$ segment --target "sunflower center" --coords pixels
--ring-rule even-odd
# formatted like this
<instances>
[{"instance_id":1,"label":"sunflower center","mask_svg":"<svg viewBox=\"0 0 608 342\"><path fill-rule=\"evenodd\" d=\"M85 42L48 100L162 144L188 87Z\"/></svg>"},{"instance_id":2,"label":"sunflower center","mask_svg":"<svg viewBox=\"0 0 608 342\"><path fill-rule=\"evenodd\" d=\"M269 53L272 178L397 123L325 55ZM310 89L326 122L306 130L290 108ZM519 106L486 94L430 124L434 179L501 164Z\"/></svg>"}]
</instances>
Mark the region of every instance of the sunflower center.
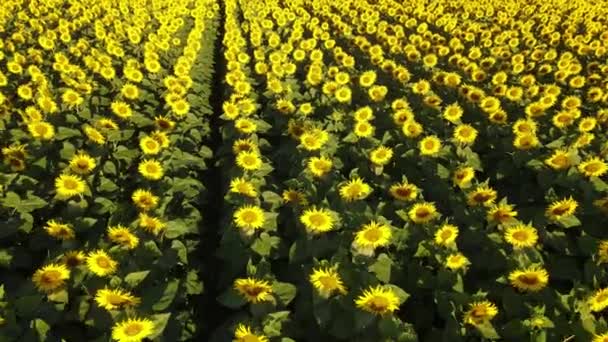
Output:
<instances>
[{"instance_id":1,"label":"sunflower center","mask_svg":"<svg viewBox=\"0 0 608 342\"><path fill-rule=\"evenodd\" d=\"M424 143L424 148L428 150L433 150L435 146L435 143L433 141L429 140Z\"/></svg>"},{"instance_id":2,"label":"sunflower center","mask_svg":"<svg viewBox=\"0 0 608 342\"><path fill-rule=\"evenodd\" d=\"M335 277L329 276L322 276L319 278L319 282L322 284L324 288L329 289L333 289L337 288L337 281Z\"/></svg>"},{"instance_id":3,"label":"sunflower center","mask_svg":"<svg viewBox=\"0 0 608 342\"><path fill-rule=\"evenodd\" d=\"M523 274L525 275L520 275L518 278L519 281L527 285L535 285L539 283L539 280L537 276L533 274Z\"/></svg>"},{"instance_id":4,"label":"sunflower center","mask_svg":"<svg viewBox=\"0 0 608 342\"><path fill-rule=\"evenodd\" d=\"M431 212L426 208L418 208L415 213L418 218L425 218L429 216L430 216Z\"/></svg>"},{"instance_id":5,"label":"sunflower center","mask_svg":"<svg viewBox=\"0 0 608 342\"><path fill-rule=\"evenodd\" d=\"M35 131L40 135L44 135L48 132L48 128L44 125L38 125L35 127Z\"/></svg>"},{"instance_id":6,"label":"sunflower center","mask_svg":"<svg viewBox=\"0 0 608 342\"><path fill-rule=\"evenodd\" d=\"M157 147L157 142L153 140L150 140L146 142L146 147L151 150L156 149Z\"/></svg>"},{"instance_id":7,"label":"sunflower center","mask_svg":"<svg viewBox=\"0 0 608 342\"><path fill-rule=\"evenodd\" d=\"M139 334L143 329L143 327L141 324L135 323L131 323L125 328L124 333L129 336L135 336Z\"/></svg>"},{"instance_id":8,"label":"sunflower center","mask_svg":"<svg viewBox=\"0 0 608 342\"><path fill-rule=\"evenodd\" d=\"M600 163L591 163L587 165L585 165L584 170L590 173L595 173L599 171L600 171L601 167Z\"/></svg>"},{"instance_id":9,"label":"sunflower center","mask_svg":"<svg viewBox=\"0 0 608 342\"><path fill-rule=\"evenodd\" d=\"M261 294L264 290L263 288L257 286L253 286L245 289L245 291L248 295L252 297L256 297Z\"/></svg>"},{"instance_id":10,"label":"sunflower center","mask_svg":"<svg viewBox=\"0 0 608 342\"><path fill-rule=\"evenodd\" d=\"M112 293L110 293L106 295L106 301L113 305L119 305L123 304L126 300L122 296Z\"/></svg>"},{"instance_id":11,"label":"sunflower center","mask_svg":"<svg viewBox=\"0 0 608 342\"><path fill-rule=\"evenodd\" d=\"M527 241L529 237L527 232L522 230L518 231L517 231L512 234L512 237L516 240L523 242L523 241Z\"/></svg>"},{"instance_id":12,"label":"sunflower center","mask_svg":"<svg viewBox=\"0 0 608 342\"><path fill-rule=\"evenodd\" d=\"M484 193L478 193L474 195L473 198L476 202L484 202L490 199L492 197L488 194Z\"/></svg>"},{"instance_id":13,"label":"sunflower center","mask_svg":"<svg viewBox=\"0 0 608 342\"><path fill-rule=\"evenodd\" d=\"M324 225L326 222L326 218L323 214L315 213L311 215L309 219L312 225L318 227Z\"/></svg>"},{"instance_id":14,"label":"sunflower center","mask_svg":"<svg viewBox=\"0 0 608 342\"><path fill-rule=\"evenodd\" d=\"M244 221L250 224L251 223L253 223L257 218L257 214L253 211L245 211L244 213L243 211L242 217L243 221Z\"/></svg>"},{"instance_id":15,"label":"sunflower center","mask_svg":"<svg viewBox=\"0 0 608 342\"><path fill-rule=\"evenodd\" d=\"M375 228L371 229L369 229L365 231L364 236L367 240L371 242L375 242L379 240L381 236L382 235L380 230Z\"/></svg>"},{"instance_id":16,"label":"sunflower center","mask_svg":"<svg viewBox=\"0 0 608 342\"><path fill-rule=\"evenodd\" d=\"M397 188L396 191L397 194L402 197L409 197L411 194L411 189L406 188L402 187L401 188Z\"/></svg>"},{"instance_id":17,"label":"sunflower center","mask_svg":"<svg viewBox=\"0 0 608 342\"><path fill-rule=\"evenodd\" d=\"M58 271L54 270L50 270L41 275L41 282L47 284L53 284L61 280L61 273Z\"/></svg>"},{"instance_id":18,"label":"sunflower center","mask_svg":"<svg viewBox=\"0 0 608 342\"><path fill-rule=\"evenodd\" d=\"M608 300L608 293L604 292L600 294L595 298L596 303L597 302L603 302L607 300Z\"/></svg>"},{"instance_id":19,"label":"sunflower center","mask_svg":"<svg viewBox=\"0 0 608 342\"><path fill-rule=\"evenodd\" d=\"M389 302L388 299L380 296L376 296L371 299L371 300L369 304L370 308L374 311L383 311L389 306Z\"/></svg>"},{"instance_id":20,"label":"sunflower center","mask_svg":"<svg viewBox=\"0 0 608 342\"><path fill-rule=\"evenodd\" d=\"M76 163L78 168L83 169L87 169L89 164L88 163L87 161L83 159L84 160L80 160Z\"/></svg>"},{"instance_id":21,"label":"sunflower center","mask_svg":"<svg viewBox=\"0 0 608 342\"><path fill-rule=\"evenodd\" d=\"M248 155L243 158L243 163L250 166L255 164L257 160L258 159L254 156L253 156Z\"/></svg>"},{"instance_id":22,"label":"sunflower center","mask_svg":"<svg viewBox=\"0 0 608 342\"><path fill-rule=\"evenodd\" d=\"M101 268L109 268L110 266L110 261L105 257L98 257L96 261L96 264Z\"/></svg>"},{"instance_id":23,"label":"sunflower center","mask_svg":"<svg viewBox=\"0 0 608 342\"><path fill-rule=\"evenodd\" d=\"M78 182L72 179L65 179L63 183L63 185L66 189L73 190L77 189L78 185Z\"/></svg>"},{"instance_id":24,"label":"sunflower center","mask_svg":"<svg viewBox=\"0 0 608 342\"><path fill-rule=\"evenodd\" d=\"M557 216L560 216L566 213L569 209L569 207L564 205L556 207L552 210L553 214Z\"/></svg>"},{"instance_id":25,"label":"sunflower center","mask_svg":"<svg viewBox=\"0 0 608 342\"><path fill-rule=\"evenodd\" d=\"M449 230L445 230L440 233L440 235L441 239L445 241L451 238L452 236L452 232Z\"/></svg>"},{"instance_id":26,"label":"sunflower center","mask_svg":"<svg viewBox=\"0 0 608 342\"><path fill-rule=\"evenodd\" d=\"M146 165L146 171L151 174L157 173L159 171L157 166L154 164L150 164Z\"/></svg>"}]
</instances>

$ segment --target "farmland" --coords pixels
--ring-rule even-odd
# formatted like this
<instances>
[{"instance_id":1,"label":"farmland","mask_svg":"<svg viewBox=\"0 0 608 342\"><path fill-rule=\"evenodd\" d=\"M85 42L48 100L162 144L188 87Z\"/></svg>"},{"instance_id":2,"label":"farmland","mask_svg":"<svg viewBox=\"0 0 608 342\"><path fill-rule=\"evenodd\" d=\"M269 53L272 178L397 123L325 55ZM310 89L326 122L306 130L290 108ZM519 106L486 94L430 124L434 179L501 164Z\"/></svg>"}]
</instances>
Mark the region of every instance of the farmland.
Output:
<instances>
[{"instance_id":1,"label":"farmland","mask_svg":"<svg viewBox=\"0 0 608 342\"><path fill-rule=\"evenodd\" d=\"M0 5L0 151L0 341L214 341L263 342L316 341L608 341L608 324L603 312L608 306L608 201L606 128L608 124L608 3L583 1L448 1L400 2L392 0L240 0L34 1L10 0Z\"/></svg>"}]
</instances>

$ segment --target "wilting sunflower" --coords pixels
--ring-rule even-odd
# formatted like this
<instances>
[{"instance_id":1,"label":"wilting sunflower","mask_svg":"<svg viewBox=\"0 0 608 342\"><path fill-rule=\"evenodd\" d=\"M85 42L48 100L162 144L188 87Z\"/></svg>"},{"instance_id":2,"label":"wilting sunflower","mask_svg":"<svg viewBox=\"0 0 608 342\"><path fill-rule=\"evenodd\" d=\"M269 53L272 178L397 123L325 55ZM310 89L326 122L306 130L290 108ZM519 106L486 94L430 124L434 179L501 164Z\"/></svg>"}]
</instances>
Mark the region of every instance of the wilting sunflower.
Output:
<instances>
[{"instance_id":1,"label":"wilting sunflower","mask_svg":"<svg viewBox=\"0 0 608 342\"><path fill-rule=\"evenodd\" d=\"M107 235L109 240L115 243L119 244L128 249L133 249L137 247L139 243L139 238L132 233L129 228L125 227L121 225L113 226L108 227Z\"/></svg>"},{"instance_id":2,"label":"wilting sunflower","mask_svg":"<svg viewBox=\"0 0 608 342\"><path fill-rule=\"evenodd\" d=\"M459 233L459 230L457 226L450 224L444 224L434 235L434 242L438 245L447 247L454 246Z\"/></svg>"},{"instance_id":3,"label":"wilting sunflower","mask_svg":"<svg viewBox=\"0 0 608 342\"><path fill-rule=\"evenodd\" d=\"M363 255L372 256L376 248L385 246L389 244L392 236L392 232L389 226L372 220L370 223L363 225L361 229L356 234L352 246L358 253Z\"/></svg>"},{"instance_id":4,"label":"wilting sunflower","mask_svg":"<svg viewBox=\"0 0 608 342\"><path fill-rule=\"evenodd\" d=\"M597 157L592 157L583 162L578 165L579 172L588 177L599 177L605 174L608 170L608 166L605 161Z\"/></svg>"},{"instance_id":5,"label":"wilting sunflower","mask_svg":"<svg viewBox=\"0 0 608 342\"><path fill-rule=\"evenodd\" d=\"M400 302L397 296L391 288L380 286L372 287L365 290L355 301L356 306L360 309L378 315L386 315L398 310Z\"/></svg>"},{"instance_id":6,"label":"wilting sunflower","mask_svg":"<svg viewBox=\"0 0 608 342\"><path fill-rule=\"evenodd\" d=\"M333 164L332 160L324 156L319 157L312 157L308 160L307 165L308 170L316 177L321 177L331 171Z\"/></svg>"},{"instance_id":7,"label":"wilting sunflower","mask_svg":"<svg viewBox=\"0 0 608 342\"><path fill-rule=\"evenodd\" d=\"M153 193L147 190L141 189L136 189L133 193L131 198L133 202L139 209L143 211L147 211L153 209L157 206L159 201L159 197L154 195Z\"/></svg>"},{"instance_id":8,"label":"wilting sunflower","mask_svg":"<svg viewBox=\"0 0 608 342\"><path fill-rule=\"evenodd\" d=\"M70 198L74 196L81 195L86 191L87 187L86 183L83 179L78 176L74 175L63 174L55 179L55 186L58 197L62 199L66 199Z\"/></svg>"},{"instance_id":9,"label":"wilting sunflower","mask_svg":"<svg viewBox=\"0 0 608 342\"><path fill-rule=\"evenodd\" d=\"M419 146L420 154L424 156L436 156L439 151L440 151L441 147L441 141L436 135L432 135L424 138L419 142Z\"/></svg>"},{"instance_id":10,"label":"wilting sunflower","mask_svg":"<svg viewBox=\"0 0 608 342\"><path fill-rule=\"evenodd\" d=\"M485 185L481 185L467 195L467 203L471 206L476 206L480 205L489 206L493 205L494 201L495 201L497 196L497 192L489 186Z\"/></svg>"},{"instance_id":11,"label":"wilting sunflower","mask_svg":"<svg viewBox=\"0 0 608 342\"><path fill-rule=\"evenodd\" d=\"M403 201L414 201L417 197L419 192L419 188L415 185L407 182L408 181L403 181L403 182L392 185L389 189L391 196L398 200Z\"/></svg>"},{"instance_id":12,"label":"wilting sunflower","mask_svg":"<svg viewBox=\"0 0 608 342\"><path fill-rule=\"evenodd\" d=\"M49 220L44 228L47 233L51 236L58 239L63 240L69 240L74 238L75 236L74 230L67 224L58 222L54 220Z\"/></svg>"},{"instance_id":13,"label":"wilting sunflower","mask_svg":"<svg viewBox=\"0 0 608 342\"><path fill-rule=\"evenodd\" d=\"M138 168L139 173L145 178L151 180L157 180L161 179L164 175L164 170L161 163L159 161L152 159L147 159L140 162Z\"/></svg>"},{"instance_id":14,"label":"wilting sunflower","mask_svg":"<svg viewBox=\"0 0 608 342\"><path fill-rule=\"evenodd\" d=\"M85 153L80 153L73 156L70 161L69 166L72 172L83 175L91 172L96 166L96 162L94 158Z\"/></svg>"},{"instance_id":15,"label":"wilting sunflower","mask_svg":"<svg viewBox=\"0 0 608 342\"><path fill-rule=\"evenodd\" d=\"M264 216L264 212L261 207L250 205L244 205L235 211L233 215L233 219L237 227L242 231L248 236L250 236L254 233L256 229L260 229L263 227L265 220Z\"/></svg>"},{"instance_id":16,"label":"wilting sunflower","mask_svg":"<svg viewBox=\"0 0 608 342\"><path fill-rule=\"evenodd\" d=\"M41 291L48 292L52 292L60 288L64 285L66 280L70 279L70 271L65 265L57 264L49 264L37 270L33 275L32 280L37 288Z\"/></svg>"},{"instance_id":17,"label":"wilting sunflower","mask_svg":"<svg viewBox=\"0 0 608 342\"><path fill-rule=\"evenodd\" d=\"M304 211L301 215L300 220L304 225L307 232L314 235L324 233L329 231L334 228L334 218L332 213L330 210L322 208L318 209L314 207Z\"/></svg>"},{"instance_id":18,"label":"wilting sunflower","mask_svg":"<svg viewBox=\"0 0 608 342\"><path fill-rule=\"evenodd\" d=\"M154 329L154 323L150 320L146 318L130 318L120 322L118 322L114 325L112 329L112 338L120 342L140 342L153 333Z\"/></svg>"},{"instance_id":19,"label":"wilting sunflower","mask_svg":"<svg viewBox=\"0 0 608 342\"><path fill-rule=\"evenodd\" d=\"M341 277L337 271L337 267L328 268L319 267L321 268L315 268L309 278L310 281L321 297L328 298L334 293L345 294L348 292L342 281Z\"/></svg>"},{"instance_id":20,"label":"wilting sunflower","mask_svg":"<svg viewBox=\"0 0 608 342\"><path fill-rule=\"evenodd\" d=\"M118 263L109 256L105 251L101 250L97 250L88 254L86 261L88 270L93 273L101 277L104 277L115 273L117 269Z\"/></svg>"},{"instance_id":21,"label":"wilting sunflower","mask_svg":"<svg viewBox=\"0 0 608 342\"><path fill-rule=\"evenodd\" d=\"M370 159L374 165L385 165L389 163L393 155L393 151L391 148L384 146L380 146L370 152Z\"/></svg>"},{"instance_id":22,"label":"wilting sunflower","mask_svg":"<svg viewBox=\"0 0 608 342\"><path fill-rule=\"evenodd\" d=\"M239 324L235 330L233 342L267 342L270 340L262 334L255 334L249 326L243 324Z\"/></svg>"},{"instance_id":23,"label":"wilting sunflower","mask_svg":"<svg viewBox=\"0 0 608 342\"><path fill-rule=\"evenodd\" d=\"M415 223L419 224L423 224L432 221L438 217L438 213L434 203L426 202L422 202L424 203L419 203L415 204L408 212L408 217Z\"/></svg>"},{"instance_id":24,"label":"wilting sunflower","mask_svg":"<svg viewBox=\"0 0 608 342\"><path fill-rule=\"evenodd\" d=\"M493 319L498 313L498 308L494 303L484 300L485 301L474 302L470 304L468 309L464 316L464 320L466 324L470 324L475 326L483 324Z\"/></svg>"},{"instance_id":25,"label":"wilting sunflower","mask_svg":"<svg viewBox=\"0 0 608 342\"><path fill-rule=\"evenodd\" d=\"M595 312L599 312L604 310L608 305L608 288L604 288L596 291L587 301L588 304L591 311Z\"/></svg>"},{"instance_id":26,"label":"wilting sunflower","mask_svg":"<svg viewBox=\"0 0 608 342\"><path fill-rule=\"evenodd\" d=\"M372 191L371 186L358 177L355 177L340 187L339 190L340 195L345 201L350 202L357 200L365 199Z\"/></svg>"},{"instance_id":27,"label":"wilting sunflower","mask_svg":"<svg viewBox=\"0 0 608 342\"><path fill-rule=\"evenodd\" d=\"M257 192L254 185L249 181L244 178L238 177L231 180L230 185L230 192L239 194L250 197L257 197Z\"/></svg>"},{"instance_id":28,"label":"wilting sunflower","mask_svg":"<svg viewBox=\"0 0 608 342\"><path fill-rule=\"evenodd\" d=\"M538 235L537 231L533 226L524 224L518 224L518 225L509 227L505 231L504 236L505 240L515 248L520 248L533 247L537 243L538 239Z\"/></svg>"},{"instance_id":29,"label":"wilting sunflower","mask_svg":"<svg viewBox=\"0 0 608 342\"><path fill-rule=\"evenodd\" d=\"M262 165L262 161L258 152L256 151L243 151L238 154L236 160L236 164L243 169L249 171L253 171L259 169Z\"/></svg>"},{"instance_id":30,"label":"wilting sunflower","mask_svg":"<svg viewBox=\"0 0 608 342\"><path fill-rule=\"evenodd\" d=\"M546 216L550 219L556 221L560 220L561 218L570 216L575 213L578 206L578 202L571 197L566 199L565 199L551 203L546 210Z\"/></svg>"},{"instance_id":31,"label":"wilting sunflower","mask_svg":"<svg viewBox=\"0 0 608 342\"><path fill-rule=\"evenodd\" d=\"M140 304L140 299L134 296L130 293L128 291L124 291L120 289L111 289L105 288L97 291L95 298L96 303L101 307L107 310L114 310L126 306L134 306Z\"/></svg>"},{"instance_id":32,"label":"wilting sunflower","mask_svg":"<svg viewBox=\"0 0 608 342\"><path fill-rule=\"evenodd\" d=\"M549 276L548 272L543 268L539 266L532 266L524 269L520 269L513 271L509 274L508 278L512 286L522 291L526 291L535 292L542 290L548 284Z\"/></svg>"},{"instance_id":33,"label":"wilting sunflower","mask_svg":"<svg viewBox=\"0 0 608 342\"><path fill-rule=\"evenodd\" d=\"M272 300L272 287L268 281L249 277L250 278L240 278L235 280L233 286L248 302L255 303Z\"/></svg>"}]
</instances>

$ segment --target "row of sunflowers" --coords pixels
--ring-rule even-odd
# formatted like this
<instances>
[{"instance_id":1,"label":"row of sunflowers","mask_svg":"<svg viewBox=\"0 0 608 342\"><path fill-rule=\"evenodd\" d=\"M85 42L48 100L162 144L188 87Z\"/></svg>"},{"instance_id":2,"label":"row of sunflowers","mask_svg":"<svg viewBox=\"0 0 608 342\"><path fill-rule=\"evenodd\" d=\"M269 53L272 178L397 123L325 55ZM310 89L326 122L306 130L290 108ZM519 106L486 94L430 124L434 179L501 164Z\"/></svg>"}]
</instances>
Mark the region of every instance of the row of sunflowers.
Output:
<instances>
[{"instance_id":1,"label":"row of sunflowers","mask_svg":"<svg viewBox=\"0 0 608 342\"><path fill-rule=\"evenodd\" d=\"M226 68L219 157L224 195L218 252L223 265L217 281L218 299L228 315L213 341L440 341L504 340L513 341L608 341L608 325L602 312L608 307L608 234L604 228L608 206L606 125L608 121L608 35L607 8L587 1L441 1L415 2L355 0L226 0L222 54Z\"/></svg>"},{"instance_id":2,"label":"row of sunflowers","mask_svg":"<svg viewBox=\"0 0 608 342\"><path fill-rule=\"evenodd\" d=\"M137 1L6 0L0 6L0 144L3 163L0 167L0 340L5 341L141 341L147 338L168 341L188 340L198 333L192 297L203 292L199 268L190 260L199 243L198 235L204 224L201 208L206 190L200 178L212 153L208 145L213 62L220 8L216 0Z\"/></svg>"}]
</instances>

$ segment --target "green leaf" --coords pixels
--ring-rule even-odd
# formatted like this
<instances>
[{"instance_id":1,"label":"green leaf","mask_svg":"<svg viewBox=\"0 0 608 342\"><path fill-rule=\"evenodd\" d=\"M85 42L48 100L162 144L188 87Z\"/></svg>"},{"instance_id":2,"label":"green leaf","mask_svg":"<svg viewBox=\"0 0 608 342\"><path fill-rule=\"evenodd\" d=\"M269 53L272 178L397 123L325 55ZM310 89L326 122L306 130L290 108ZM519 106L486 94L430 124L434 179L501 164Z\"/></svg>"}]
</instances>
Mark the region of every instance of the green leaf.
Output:
<instances>
[{"instance_id":1,"label":"green leaf","mask_svg":"<svg viewBox=\"0 0 608 342\"><path fill-rule=\"evenodd\" d=\"M155 311L161 311L167 309L173 302L176 296L180 281L176 279L166 285L162 295L158 300L151 308Z\"/></svg>"},{"instance_id":2,"label":"green leaf","mask_svg":"<svg viewBox=\"0 0 608 342\"><path fill-rule=\"evenodd\" d=\"M197 272L193 270L192 270L188 272L185 285L187 293L191 295L199 294L203 293L204 287L204 285L202 281L200 281Z\"/></svg>"},{"instance_id":3,"label":"green leaf","mask_svg":"<svg viewBox=\"0 0 608 342\"><path fill-rule=\"evenodd\" d=\"M151 272L147 270L145 271L133 272L127 275L124 279L127 284L132 288L133 288L137 287L147 276Z\"/></svg>"},{"instance_id":4,"label":"green leaf","mask_svg":"<svg viewBox=\"0 0 608 342\"><path fill-rule=\"evenodd\" d=\"M69 138L81 136L81 134L79 130L69 128L65 127L59 127L56 136L55 134L55 139L58 140L62 140L69 139Z\"/></svg>"},{"instance_id":5,"label":"green leaf","mask_svg":"<svg viewBox=\"0 0 608 342\"><path fill-rule=\"evenodd\" d=\"M50 327L44 320L40 319L35 319L33 322L34 329L35 329L39 339L39 341L45 341L47 338L48 331L50 330Z\"/></svg>"},{"instance_id":6,"label":"green leaf","mask_svg":"<svg viewBox=\"0 0 608 342\"><path fill-rule=\"evenodd\" d=\"M120 188L115 184L115 183L108 179L104 177L102 177L100 181L100 186L99 184L98 190L102 192L113 192Z\"/></svg>"},{"instance_id":7,"label":"green leaf","mask_svg":"<svg viewBox=\"0 0 608 342\"><path fill-rule=\"evenodd\" d=\"M574 227L581 226L581 222L577 217L573 215L571 215L564 217L560 218L558 222L565 228L570 228Z\"/></svg>"},{"instance_id":8,"label":"green leaf","mask_svg":"<svg viewBox=\"0 0 608 342\"><path fill-rule=\"evenodd\" d=\"M275 296L283 305L287 306L295 297L297 292L297 288L293 284L275 281L272 286L272 289Z\"/></svg>"},{"instance_id":9,"label":"green leaf","mask_svg":"<svg viewBox=\"0 0 608 342\"><path fill-rule=\"evenodd\" d=\"M485 322L475 326L482 336L487 339L494 340L500 339L500 336L490 322Z\"/></svg>"},{"instance_id":10,"label":"green leaf","mask_svg":"<svg viewBox=\"0 0 608 342\"><path fill-rule=\"evenodd\" d=\"M403 304L410 296L409 294L399 287L395 285L389 284L388 284L384 287L391 289L399 299L400 300L400 304Z\"/></svg>"},{"instance_id":11,"label":"green leaf","mask_svg":"<svg viewBox=\"0 0 608 342\"><path fill-rule=\"evenodd\" d=\"M392 261L385 253L379 255L375 263L369 267L369 271L374 273L378 279L382 282L386 283L390 282Z\"/></svg>"},{"instance_id":12,"label":"green leaf","mask_svg":"<svg viewBox=\"0 0 608 342\"><path fill-rule=\"evenodd\" d=\"M183 235L190 233L198 233L197 227L195 225L186 223L182 220L175 220L167 222L167 229L165 233L165 237L169 239L174 239Z\"/></svg>"},{"instance_id":13,"label":"green leaf","mask_svg":"<svg viewBox=\"0 0 608 342\"><path fill-rule=\"evenodd\" d=\"M171 248L175 250L176 250L179 259L182 263L187 264L188 262L187 254L188 254L186 246L180 241L178 240L174 240L173 242L172 240Z\"/></svg>"},{"instance_id":14,"label":"green leaf","mask_svg":"<svg viewBox=\"0 0 608 342\"><path fill-rule=\"evenodd\" d=\"M171 313L164 313L162 314L157 314L153 315L150 317L154 325L154 329L152 333L148 338L152 340L153 340L161 336L167 324L169 319L170 319Z\"/></svg>"},{"instance_id":15,"label":"green leaf","mask_svg":"<svg viewBox=\"0 0 608 342\"><path fill-rule=\"evenodd\" d=\"M437 166L437 176L442 179L449 179L450 177L450 173L449 169L438 163Z\"/></svg>"},{"instance_id":16,"label":"green leaf","mask_svg":"<svg viewBox=\"0 0 608 342\"><path fill-rule=\"evenodd\" d=\"M275 236L271 236L267 233L263 232L259 238L255 240L251 247L251 249L257 253L261 256L266 256L270 255L271 250L278 247L281 239Z\"/></svg>"}]
</instances>

